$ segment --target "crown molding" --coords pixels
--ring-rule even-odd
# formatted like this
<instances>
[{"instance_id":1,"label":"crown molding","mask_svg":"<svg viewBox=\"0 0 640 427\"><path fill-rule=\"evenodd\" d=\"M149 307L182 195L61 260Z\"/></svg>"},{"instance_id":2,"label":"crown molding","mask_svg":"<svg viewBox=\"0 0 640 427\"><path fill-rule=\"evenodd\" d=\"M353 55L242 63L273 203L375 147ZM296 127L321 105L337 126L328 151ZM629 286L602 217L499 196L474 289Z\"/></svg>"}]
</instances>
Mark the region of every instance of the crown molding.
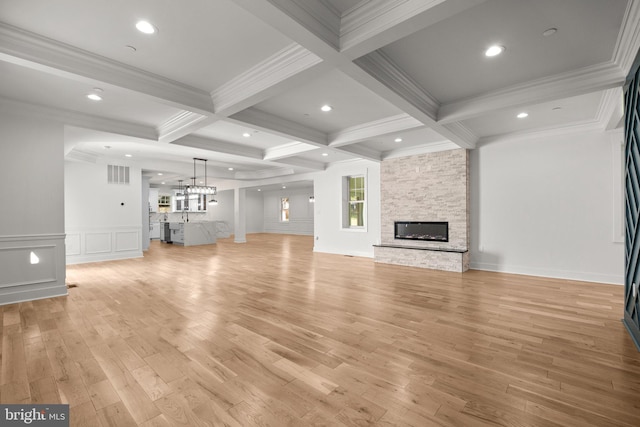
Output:
<instances>
[{"instance_id":1,"label":"crown molding","mask_svg":"<svg viewBox=\"0 0 640 427\"><path fill-rule=\"evenodd\" d=\"M329 135L329 147L337 147L363 141L375 137L403 131L424 126L420 121L406 114L402 114L393 116L351 127Z\"/></svg>"},{"instance_id":2,"label":"crown molding","mask_svg":"<svg viewBox=\"0 0 640 427\"><path fill-rule=\"evenodd\" d=\"M159 136L158 141L164 143L170 143L182 137L190 134L218 120L216 117L209 117L188 111L181 111L157 127L157 129Z\"/></svg>"},{"instance_id":3,"label":"crown molding","mask_svg":"<svg viewBox=\"0 0 640 427\"><path fill-rule=\"evenodd\" d=\"M618 87L604 91L599 107L596 118L603 125L606 130L612 130L617 128L623 124L624 113L623 96L622 88Z\"/></svg>"},{"instance_id":4,"label":"crown molding","mask_svg":"<svg viewBox=\"0 0 640 427\"><path fill-rule=\"evenodd\" d=\"M351 58L357 58L389 44L483 2L487 0L372 0L365 2L361 2L347 12L341 20L340 37L340 50Z\"/></svg>"},{"instance_id":5,"label":"crown molding","mask_svg":"<svg viewBox=\"0 0 640 427\"><path fill-rule=\"evenodd\" d=\"M516 132L489 136L480 138L477 147L497 142L518 141L532 139L536 139L551 138L556 136L567 135L576 133L598 131L605 131L603 123L595 119L591 119L572 123L568 125L550 127L543 129L539 129L531 131Z\"/></svg>"},{"instance_id":6,"label":"crown molding","mask_svg":"<svg viewBox=\"0 0 640 427\"><path fill-rule=\"evenodd\" d=\"M393 158L404 157L429 153L452 150L461 148L457 145L450 141L440 141L424 145L390 150L382 153L382 161Z\"/></svg>"},{"instance_id":7,"label":"crown molding","mask_svg":"<svg viewBox=\"0 0 640 427\"><path fill-rule=\"evenodd\" d=\"M404 100L409 103L434 121L436 120L439 104L438 102L405 72L399 67L385 54L381 51L376 51L355 60L355 64L364 70L364 71L390 89Z\"/></svg>"},{"instance_id":8,"label":"crown molding","mask_svg":"<svg viewBox=\"0 0 640 427\"><path fill-rule=\"evenodd\" d=\"M206 150L231 155L261 160L263 159L263 153L262 149L231 143L224 141L192 135L188 135L172 142L173 144Z\"/></svg>"},{"instance_id":9,"label":"crown molding","mask_svg":"<svg viewBox=\"0 0 640 427\"><path fill-rule=\"evenodd\" d=\"M263 131L272 133L296 141L305 142L316 146L323 147L327 147L327 134L304 126L299 124L265 112L254 108L248 108L229 117L228 120L245 126L249 126Z\"/></svg>"},{"instance_id":10,"label":"crown molding","mask_svg":"<svg viewBox=\"0 0 640 427\"><path fill-rule=\"evenodd\" d=\"M290 143L284 144L266 149L264 155L263 160L276 160L281 159L287 157L295 156L295 155L317 149L317 147L312 145L300 142L294 142Z\"/></svg>"},{"instance_id":11,"label":"crown molding","mask_svg":"<svg viewBox=\"0 0 640 427\"><path fill-rule=\"evenodd\" d=\"M24 30L5 23L0 23L0 59L9 62L51 74L80 81L86 81L92 84L99 82L123 88L150 97L154 100L171 106L204 114L212 114L213 104L208 93L183 84L86 51Z\"/></svg>"},{"instance_id":12,"label":"crown molding","mask_svg":"<svg viewBox=\"0 0 640 427\"><path fill-rule=\"evenodd\" d=\"M449 123L441 126L438 131L444 137L453 141L461 148L474 149L478 141L478 137L467 127L463 123L457 122L455 123Z\"/></svg>"},{"instance_id":13,"label":"crown molding","mask_svg":"<svg viewBox=\"0 0 640 427\"><path fill-rule=\"evenodd\" d=\"M107 132L150 140L156 141L158 137L156 130L152 127L87 114L70 110L28 103L7 98L0 97L0 111L11 112L40 118L55 121L67 125Z\"/></svg>"},{"instance_id":14,"label":"crown molding","mask_svg":"<svg viewBox=\"0 0 640 427\"><path fill-rule=\"evenodd\" d=\"M622 22L621 27L613 54L612 61L619 66L625 76L629 73L635 59L637 53L640 48L640 2L633 0L629 0Z\"/></svg>"},{"instance_id":15,"label":"crown molding","mask_svg":"<svg viewBox=\"0 0 640 427\"><path fill-rule=\"evenodd\" d=\"M231 115L262 101L275 93L283 90L279 85L286 83L287 87L296 83L295 77L302 78L309 77L301 74L321 63L322 59L300 45L293 43L211 92L213 103L217 113L224 116Z\"/></svg>"},{"instance_id":16,"label":"crown molding","mask_svg":"<svg viewBox=\"0 0 640 427\"><path fill-rule=\"evenodd\" d=\"M70 152L65 155L65 160L74 160L89 163L97 163L98 157L92 154L81 151L74 148Z\"/></svg>"},{"instance_id":17,"label":"crown molding","mask_svg":"<svg viewBox=\"0 0 640 427\"><path fill-rule=\"evenodd\" d=\"M472 98L442 105L438 113L438 124L444 124L464 120L481 115L488 112L513 107L535 104L572 96L576 96L601 90L608 89L622 85L626 77L617 65L612 62L608 62L532 81Z\"/></svg>"}]
</instances>

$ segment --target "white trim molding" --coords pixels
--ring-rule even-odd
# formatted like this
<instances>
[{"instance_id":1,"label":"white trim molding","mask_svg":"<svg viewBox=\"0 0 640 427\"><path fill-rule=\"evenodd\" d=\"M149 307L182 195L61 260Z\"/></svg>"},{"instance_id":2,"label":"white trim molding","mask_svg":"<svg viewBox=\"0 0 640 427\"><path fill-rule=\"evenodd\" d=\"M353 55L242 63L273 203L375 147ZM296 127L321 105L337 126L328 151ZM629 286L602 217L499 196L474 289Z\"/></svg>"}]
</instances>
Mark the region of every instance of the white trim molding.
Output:
<instances>
[{"instance_id":1,"label":"white trim molding","mask_svg":"<svg viewBox=\"0 0 640 427\"><path fill-rule=\"evenodd\" d=\"M67 230L66 241L66 265L85 263L135 258L143 257L142 246L142 230L140 226L122 226L120 227L96 227Z\"/></svg>"},{"instance_id":2,"label":"white trim molding","mask_svg":"<svg viewBox=\"0 0 640 427\"><path fill-rule=\"evenodd\" d=\"M0 279L0 305L45 298L67 295L67 290L65 282L66 275L64 251L65 234L35 234L31 235L22 235L0 236Z\"/></svg>"}]
</instances>

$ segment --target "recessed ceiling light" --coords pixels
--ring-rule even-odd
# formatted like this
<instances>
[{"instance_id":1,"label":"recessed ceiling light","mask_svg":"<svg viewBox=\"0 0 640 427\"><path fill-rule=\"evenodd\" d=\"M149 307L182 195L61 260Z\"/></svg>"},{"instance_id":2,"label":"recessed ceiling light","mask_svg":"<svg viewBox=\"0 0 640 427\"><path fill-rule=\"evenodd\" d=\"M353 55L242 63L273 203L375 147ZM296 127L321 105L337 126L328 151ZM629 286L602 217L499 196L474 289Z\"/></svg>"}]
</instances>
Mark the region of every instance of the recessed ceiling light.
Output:
<instances>
[{"instance_id":1,"label":"recessed ceiling light","mask_svg":"<svg viewBox=\"0 0 640 427\"><path fill-rule=\"evenodd\" d=\"M488 57L493 57L498 55L504 52L505 48L506 47L498 45L494 45L490 47L485 51L485 55Z\"/></svg>"},{"instance_id":2,"label":"recessed ceiling light","mask_svg":"<svg viewBox=\"0 0 640 427\"><path fill-rule=\"evenodd\" d=\"M125 157L129 157L129 158L134 156L130 155L132 154L125 154Z\"/></svg>"},{"instance_id":3,"label":"recessed ceiling light","mask_svg":"<svg viewBox=\"0 0 640 427\"><path fill-rule=\"evenodd\" d=\"M282 186L282 189L286 189L286 186Z\"/></svg>"},{"instance_id":4,"label":"recessed ceiling light","mask_svg":"<svg viewBox=\"0 0 640 427\"><path fill-rule=\"evenodd\" d=\"M165 182L163 181L160 183L163 185L165 185Z\"/></svg>"},{"instance_id":5,"label":"recessed ceiling light","mask_svg":"<svg viewBox=\"0 0 640 427\"><path fill-rule=\"evenodd\" d=\"M157 32L157 28L153 25L147 21L143 20L136 22L136 28L141 32L145 34L153 34Z\"/></svg>"},{"instance_id":6,"label":"recessed ceiling light","mask_svg":"<svg viewBox=\"0 0 640 427\"><path fill-rule=\"evenodd\" d=\"M548 37L546 36L550 36L556 33L557 32L557 28L549 28L543 32L543 36Z\"/></svg>"},{"instance_id":7,"label":"recessed ceiling light","mask_svg":"<svg viewBox=\"0 0 640 427\"><path fill-rule=\"evenodd\" d=\"M229 167L228 169L229 171L233 171L235 169L233 167Z\"/></svg>"},{"instance_id":8,"label":"recessed ceiling light","mask_svg":"<svg viewBox=\"0 0 640 427\"><path fill-rule=\"evenodd\" d=\"M136 52L137 50L137 48L131 45L126 45L125 47L129 49L132 52Z\"/></svg>"},{"instance_id":9,"label":"recessed ceiling light","mask_svg":"<svg viewBox=\"0 0 640 427\"><path fill-rule=\"evenodd\" d=\"M248 138L252 135L248 132L244 132L242 135L243 137Z\"/></svg>"},{"instance_id":10,"label":"recessed ceiling light","mask_svg":"<svg viewBox=\"0 0 640 427\"><path fill-rule=\"evenodd\" d=\"M98 101L102 100L102 97L95 93L90 93L92 94L87 95L87 98L94 101Z\"/></svg>"},{"instance_id":11,"label":"recessed ceiling light","mask_svg":"<svg viewBox=\"0 0 640 427\"><path fill-rule=\"evenodd\" d=\"M326 156L330 155L329 154L325 152L326 153L322 153L322 156L326 157Z\"/></svg>"},{"instance_id":12,"label":"recessed ceiling light","mask_svg":"<svg viewBox=\"0 0 640 427\"><path fill-rule=\"evenodd\" d=\"M262 189L257 189L258 192L262 191L260 190Z\"/></svg>"},{"instance_id":13,"label":"recessed ceiling light","mask_svg":"<svg viewBox=\"0 0 640 427\"><path fill-rule=\"evenodd\" d=\"M525 112L520 112L522 113L517 114L517 118L521 118L520 119L528 117L529 114Z\"/></svg>"},{"instance_id":14,"label":"recessed ceiling light","mask_svg":"<svg viewBox=\"0 0 640 427\"><path fill-rule=\"evenodd\" d=\"M164 174L162 173L157 173L158 176L162 176Z\"/></svg>"},{"instance_id":15,"label":"recessed ceiling light","mask_svg":"<svg viewBox=\"0 0 640 427\"><path fill-rule=\"evenodd\" d=\"M324 105L321 107L321 111L325 112L329 112L332 111L332 107L329 105Z\"/></svg>"},{"instance_id":16,"label":"recessed ceiling light","mask_svg":"<svg viewBox=\"0 0 640 427\"><path fill-rule=\"evenodd\" d=\"M397 143L402 142L402 138L397 138L393 141Z\"/></svg>"}]
</instances>

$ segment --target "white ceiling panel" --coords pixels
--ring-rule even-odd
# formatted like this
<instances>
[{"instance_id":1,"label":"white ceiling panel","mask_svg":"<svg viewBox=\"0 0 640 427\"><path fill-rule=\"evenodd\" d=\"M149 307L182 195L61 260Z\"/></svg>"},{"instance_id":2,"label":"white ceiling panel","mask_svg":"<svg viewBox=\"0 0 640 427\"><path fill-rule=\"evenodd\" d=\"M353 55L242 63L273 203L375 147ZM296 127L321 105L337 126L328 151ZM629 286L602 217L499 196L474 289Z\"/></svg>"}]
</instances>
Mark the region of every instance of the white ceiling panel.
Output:
<instances>
[{"instance_id":1,"label":"white ceiling panel","mask_svg":"<svg viewBox=\"0 0 640 427\"><path fill-rule=\"evenodd\" d=\"M441 103L447 103L548 76L573 70L611 60L627 0L489 0L476 6L387 46L383 50L400 68L407 72L425 89ZM506 49L503 54L492 58L485 57L484 51L493 44L503 45ZM542 33L550 28L557 28L557 32L546 38Z\"/></svg>"},{"instance_id":2,"label":"white ceiling panel","mask_svg":"<svg viewBox=\"0 0 640 427\"><path fill-rule=\"evenodd\" d=\"M290 40L229 0L190 0L186 2L167 0L142 0L138 1L110 0L1 0L0 5L0 19L4 22L70 45L203 90L211 91L242 72L290 44ZM135 29L136 21L146 19L159 29L156 35L146 35ZM135 51L126 46L136 47Z\"/></svg>"},{"instance_id":3,"label":"white ceiling panel","mask_svg":"<svg viewBox=\"0 0 640 427\"><path fill-rule=\"evenodd\" d=\"M12 64L0 61L0 96L19 100L34 104L47 106L139 124L157 127L181 110L151 101L139 94L119 88L96 83L75 81ZM104 90L100 95L104 98L98 102L89 100L87 96L97 85Z\"/></svg>"},{"instance_id":4,"label":"white ceiling panel","mask_svg":"<svg viewBox=\"0 0 640 427\"><path fill-rule=\"evenodd\" d=\"M333 70L314 80L278 96L273 97L255 106L259 109L280 117L326 133L336 132L343 129L402 113L401 111L389 103L338 70ZM329 112L323 112L319 109L325 104L331 106L333 110Z\"/></svg>"},{"instance_id":5,"label":"white ceiling panel","mask_svg":"<svg viewBox=\"0 0 640 427\"><path fill-rule=\"evenodd\" d=\"M589 94L531 106L523 108L514 108L498 111L462 122L463 124L479 137L483 137L557 127L570 123L578 123L596 120L603 94L599 92ZM524 118L518 118L517 115L523 112L529 115Z\"/></svg>"},{"instance_id":6,"label":"white ceiling panel","mask_svg":"<svg viewBox=\"0 0 640 427\"><path fill-rule=\"evenodd\" d=\"M236 143L241 145L265 149L293 142L292 139L286 138L266 132L257 130L250 126L244 126L221 120L194 132L195 135L217 139ZM251 135L245 138L245 134Z\"/></svg>"}]
</instances>

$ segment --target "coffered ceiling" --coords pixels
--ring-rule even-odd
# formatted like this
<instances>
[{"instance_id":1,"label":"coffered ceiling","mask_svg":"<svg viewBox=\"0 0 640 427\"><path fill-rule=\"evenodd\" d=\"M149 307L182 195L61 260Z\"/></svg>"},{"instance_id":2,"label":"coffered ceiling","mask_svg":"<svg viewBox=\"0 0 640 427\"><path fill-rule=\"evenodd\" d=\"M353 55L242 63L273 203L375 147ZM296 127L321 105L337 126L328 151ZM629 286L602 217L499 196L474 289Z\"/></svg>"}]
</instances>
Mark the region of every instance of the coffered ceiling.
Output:
<instances>
[{"instance_id":1,"label":"coffered ceiling","mask_svg":"<svg viewBox=\"0 0 640 427\"><path fill-rule=\"evenodd\" d=\"M56 117L67 124L65 147L67 157L87 161L116 161L141 166L153 183L172 182L192 176L192 157L207 158L209 177L218 180L298 179L301 174L323 170L332 163L361 158L382 162L385 158L461 147L471 149L487 141L586 125L605 129L620 125L621 87L640 45L640 8L636 0L196 0L183 3L170 0L1 0L0 9L0 102L34 113ZM134 25L144 18L158 30L152 35L140 33ZM501 45L505 50L495 58L484 55L490 45ZM90 101L86 96L98 88L102 101ZM332 111L320 111L327 104ZM525 111L527 118L515 117Z\"/></svg>"}]
</instances>

